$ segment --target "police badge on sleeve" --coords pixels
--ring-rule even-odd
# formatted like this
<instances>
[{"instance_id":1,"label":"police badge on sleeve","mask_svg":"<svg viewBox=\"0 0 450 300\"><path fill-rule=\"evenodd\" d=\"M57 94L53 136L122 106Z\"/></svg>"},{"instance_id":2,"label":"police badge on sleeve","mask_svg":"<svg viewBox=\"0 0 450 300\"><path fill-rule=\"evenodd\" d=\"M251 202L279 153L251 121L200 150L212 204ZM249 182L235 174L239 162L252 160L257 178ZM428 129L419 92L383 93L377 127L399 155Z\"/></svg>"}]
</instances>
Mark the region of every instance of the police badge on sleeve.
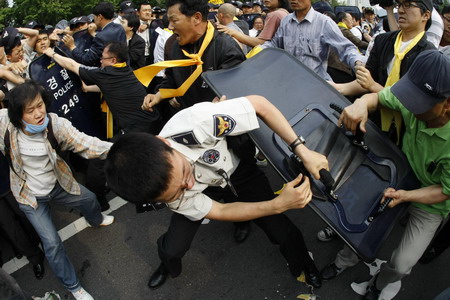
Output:
<instances>
[{"instance_id":1,"label":"police badge on sleeve","mask_svg":"<svg viewBox=\"0 0 450 300\"><path fill-rule=\"evenodd\" d=\"M236 121L231 117L227 115L217 114L219 115L213 115L214 121L214 136L219 137L227 135L233 131L236 125Z\"/></svg>"},{"instance_id":2,"label":"police badge on sleeve","mask_svg":"<svg viewBox=\"0 0 450 300\"><path fill-rule=\"evenodd\" d=\"M212 149L208 149L210 150L205 151L203 155L202 154L202 159L205 163L212 164L216 163L219 160L220 156L220 152L216 150Z\"/></svg>"}]
</instances>

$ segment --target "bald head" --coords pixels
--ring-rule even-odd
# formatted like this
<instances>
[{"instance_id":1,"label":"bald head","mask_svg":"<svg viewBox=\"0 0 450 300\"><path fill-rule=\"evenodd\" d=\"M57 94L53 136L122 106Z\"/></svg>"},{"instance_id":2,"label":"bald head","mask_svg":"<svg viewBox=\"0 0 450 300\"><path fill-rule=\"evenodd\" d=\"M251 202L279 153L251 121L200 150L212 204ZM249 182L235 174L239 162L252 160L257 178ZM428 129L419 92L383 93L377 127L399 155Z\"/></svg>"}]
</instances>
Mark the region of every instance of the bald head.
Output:
<instances>
[{"instance_id":1,"label":"bald head","mask_svg":"<svg viewBox=\"0 0 450 300\"><path fill-rule=\"evenodd\" d=\"M220 13L229 18L234 18L236 14L236 7L233 5L229 3L225 3L220 6L218 10L218 13Z\"/></svg>"}]
</instances>

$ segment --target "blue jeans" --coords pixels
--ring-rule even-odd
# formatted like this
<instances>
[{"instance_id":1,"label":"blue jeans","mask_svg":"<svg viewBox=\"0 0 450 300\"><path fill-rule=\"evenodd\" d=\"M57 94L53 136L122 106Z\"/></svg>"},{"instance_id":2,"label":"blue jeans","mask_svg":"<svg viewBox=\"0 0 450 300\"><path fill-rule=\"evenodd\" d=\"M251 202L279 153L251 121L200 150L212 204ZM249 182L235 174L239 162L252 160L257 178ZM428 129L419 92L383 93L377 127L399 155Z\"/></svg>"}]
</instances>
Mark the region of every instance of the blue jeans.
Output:
<instances>
[{"instance_id":1,"label":"blue jeans","mask_svg":"<svg viewBox=\"0 0 450 300\"><path fill-rule=\"evenodd\" d=\"M47 196L41 197L36 197L39 206L36 210L32 207L28 205L19 204L20 208L25 214L30 222L33 226L40 237L43 245L45 254L50 266L57 278L59 278L67 290L71 292L76 292L81 286L74 268L67 255L62 242L54 225L51 216L49 203L51 201L69 207L78 209L92 226L98 226L103 220L100 207L95 195L86 188L80 184L81 195L73 195L68 193L57 183L51 192Z\"/></svg>"}]
</instances>

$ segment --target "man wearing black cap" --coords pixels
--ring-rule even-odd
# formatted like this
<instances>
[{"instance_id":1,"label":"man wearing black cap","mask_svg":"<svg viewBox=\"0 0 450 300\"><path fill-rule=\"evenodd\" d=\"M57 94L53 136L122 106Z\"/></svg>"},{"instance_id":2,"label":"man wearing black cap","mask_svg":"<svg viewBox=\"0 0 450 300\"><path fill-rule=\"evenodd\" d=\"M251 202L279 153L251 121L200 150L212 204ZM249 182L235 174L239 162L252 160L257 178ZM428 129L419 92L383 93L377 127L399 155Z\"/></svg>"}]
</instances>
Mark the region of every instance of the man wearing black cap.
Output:
<instances>
[{"instance_id":1,"label":"man wearing black cap","mask_svg":"<svg viewBox=\"0 0 450 300\"><path fill-rule=\"evenodd\" d=\"M421 183L421 188L408 191L389 188L385 191L382 201L386 199L392 199L388 206L393 207L399 204L412 202L409 208L410 217L403 236L398 247L393 253L389 263L383 264L380 272L372 279L365 299L378 299L381 292L388 284L400 280L411 272L412 267L416 264L435 234L441 223L448 215L450 211L450 149L450 87L449 83L450 75L450 59L440 52L435 50L430 50L419 54L406 75L401 78L394 86L385 88L377 94L367 94L345 109L338 123L355 132L357 125L364 133L369 111L375 111L379 105L400 111L405 122L406 132L404 136L402 149L408 159L415 174Z\"/></svg>"},{"instance_id":2,"label":"man wearing black cap","mask_svg":"<svg viewBox=\"0 0 450 300\"><path fill-rule=\"evenodd\" d=\"M361 25L364 31L365 32L369 33L372 37L374 33L373 30L376 26L376 18L374 10L372 7L366 7L363 13L364 19Z\"/></svg>"},{"instance_id":3,"label":"man wearing black cap","mask_svg":"<svg viewBox=\"0 0 450 300\"><path fill-rule=\"evenodd\" d=\"M114 21L113 22L117 24L121 24L122 19L124 15L132 13L135 13L136 11L134 3L131 1L122 1L119 6L118 17L114 19Z\"/></svg>"},{"instance_id":4,"label":"man wearing black cap","mask_svg":"<svg viewBox=\"0 0 450 300\"><path fill-rule=\"evenodd\" d=\"M89 18L88 20L87 16L79 16L81 17L76 17L71 19L69 23L70 30L74 33L85 29L87 28L89 23Z\"/></svg>"},{"instance_id":5,"label":"man wearing black cap","mask_svg":"<svg viewBox=\"0 0 450 300\"><path fill-rule=\"evenodd\" d=\"M245 2L244 2L242 6L242 10L243 14L250 14L254 11L252 11L253 6L252 2L247 2L249 1Z\"/></svg>"}]
</instances>

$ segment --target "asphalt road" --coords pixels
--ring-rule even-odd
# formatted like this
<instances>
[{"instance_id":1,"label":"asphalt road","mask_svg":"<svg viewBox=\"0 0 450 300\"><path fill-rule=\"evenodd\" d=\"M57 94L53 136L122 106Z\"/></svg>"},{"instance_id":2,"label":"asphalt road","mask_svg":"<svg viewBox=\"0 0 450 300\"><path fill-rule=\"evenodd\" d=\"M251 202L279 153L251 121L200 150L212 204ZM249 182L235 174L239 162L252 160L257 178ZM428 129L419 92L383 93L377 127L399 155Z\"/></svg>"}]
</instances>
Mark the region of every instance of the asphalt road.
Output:
<instances>
[{"instance_id":1,"label":"asphalt road","mask_svg":"<svg viewBox=\"0 0 450 300\"><path fill-rule=\"evenodd\" d=\"M97 299L295 299L302 294L310 294L310 290L306 285L291 277L284 260L276 246L271 244L259 228L253 225L251 235L243 244L236 244L233 239L233 225L225 222L212 221L201 227L189 251L183 261L183 273L177 278L168 280L165 285L154 291L146 287L149 277L159 264L156 245L156 240L167 228L171 212L165 211L136 214L134 206L126 204L111 212L116 218L114 223L108 227L83 229L64 242L67 252L77 271L83 286ZM448 251L428 265L417 265L410 276L402 281L401 291L394 299L431 299L450 285L450 273L449 269L450 251ZM289 217L301 228L319 269L331 262L343 244L338 239L328 243L319 242L316 238L316 232L324 227L324 223L309 207L302 210L288 212ZM344 272L336 279L324 283L322 287L314 291L320 300L351 299L362 299L350 287L350 283L365 281L370 277L368 268L361 262L355 267ZM46 274L42 280L35 280L30 263L11 273L22 288L31 295L42 296L48 291L55 291L60 294L61 299L73 299L72 295L65 290L46 264ZM53 216L59 230L80 218L78 213L62 207L53 206ZM379 253L380 259L387 259L399 240L403 227L398 224ZM266 170L274 189L281 188L282 181L269 166ZM113 199L113 203L119 203L119 199ZM9 266L19 264L10 261Z\"/></svg>"}]
</instances>

